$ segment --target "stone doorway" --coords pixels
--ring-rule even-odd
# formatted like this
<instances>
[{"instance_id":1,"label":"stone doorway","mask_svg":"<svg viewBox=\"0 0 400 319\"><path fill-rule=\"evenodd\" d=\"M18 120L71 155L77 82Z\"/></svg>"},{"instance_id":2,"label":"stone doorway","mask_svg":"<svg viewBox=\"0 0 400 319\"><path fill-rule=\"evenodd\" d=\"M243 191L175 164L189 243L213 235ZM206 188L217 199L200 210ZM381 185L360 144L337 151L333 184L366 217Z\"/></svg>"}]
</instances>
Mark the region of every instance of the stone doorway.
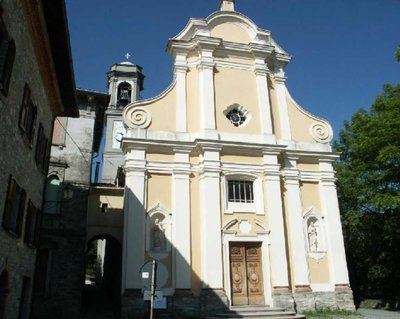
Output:
<instances>
[{"instance_id":1,"label":"stone doorway","mask_svg":"<svg viewBox=\"0 0 400 319\"><path fill-rule=\"evenodd\" d=\"M230 278L232 298L232 305L265 305L264 294L264 288L262 266L261 242L230 242L229 248L230 268L231 278Z\"/></svg>"}]
</instances>

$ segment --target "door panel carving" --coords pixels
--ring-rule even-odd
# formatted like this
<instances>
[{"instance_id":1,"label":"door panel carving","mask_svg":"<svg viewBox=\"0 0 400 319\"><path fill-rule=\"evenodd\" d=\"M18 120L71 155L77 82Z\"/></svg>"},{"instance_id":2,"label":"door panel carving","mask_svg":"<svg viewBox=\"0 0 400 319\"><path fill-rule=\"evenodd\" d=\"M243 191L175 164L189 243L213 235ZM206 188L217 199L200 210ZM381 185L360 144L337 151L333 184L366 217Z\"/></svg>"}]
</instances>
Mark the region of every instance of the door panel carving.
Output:
<instances>
[{"instance_id":1,"label":"door panel carving","mask_svg":"<svg viewBox=\"0 0 400 319\"><path fill-rule=\"evenodd\" d=\"M230 243L231 282L232 300L233 305L248 305L264 304L263 281L261 255L261 243Z\"/></svg>"}]
</instances>

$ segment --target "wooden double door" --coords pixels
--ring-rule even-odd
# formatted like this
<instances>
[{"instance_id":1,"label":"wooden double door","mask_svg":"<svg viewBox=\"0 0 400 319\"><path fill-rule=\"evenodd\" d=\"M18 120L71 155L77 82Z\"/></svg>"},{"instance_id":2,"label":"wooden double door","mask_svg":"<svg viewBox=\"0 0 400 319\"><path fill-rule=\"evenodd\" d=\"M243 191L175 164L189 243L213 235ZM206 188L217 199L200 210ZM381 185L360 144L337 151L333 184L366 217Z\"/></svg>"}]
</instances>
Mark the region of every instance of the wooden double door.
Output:
<instances>
[{"instance_id":1,"label":"wooden double door","mask_svg":"<svg viewBox=\"0 0 400 319\"><path fill-rule=\"evenodd\" d=\"M230 257L230 266L232 302L233 305L261 305L265 304L264 296L261 247L261 243L253 242L231 242L229 247Z\"/></svg>"}]
</instances>

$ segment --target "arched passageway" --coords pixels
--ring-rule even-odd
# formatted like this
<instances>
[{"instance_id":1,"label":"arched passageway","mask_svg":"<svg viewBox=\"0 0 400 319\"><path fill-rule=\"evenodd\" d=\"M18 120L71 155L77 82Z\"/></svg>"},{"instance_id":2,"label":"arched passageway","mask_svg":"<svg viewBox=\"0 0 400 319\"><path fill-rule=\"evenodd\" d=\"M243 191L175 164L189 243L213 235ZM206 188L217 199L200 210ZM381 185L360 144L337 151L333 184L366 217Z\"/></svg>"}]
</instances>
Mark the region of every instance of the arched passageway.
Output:
<instances>
[{"instance_id":1,"label":"arched passageway","mask_svg":"<svg viewBox=\"0 0 400 319\"><path fill-rule=\"evenodd\" d=\"M87 315L110 313L116 313L119 309L121 285L122 249L121 245L117 239L109 235L101 234L94 237L88 241L85 259L85 285L82 312Z\"/></svg>"}]
</instances>

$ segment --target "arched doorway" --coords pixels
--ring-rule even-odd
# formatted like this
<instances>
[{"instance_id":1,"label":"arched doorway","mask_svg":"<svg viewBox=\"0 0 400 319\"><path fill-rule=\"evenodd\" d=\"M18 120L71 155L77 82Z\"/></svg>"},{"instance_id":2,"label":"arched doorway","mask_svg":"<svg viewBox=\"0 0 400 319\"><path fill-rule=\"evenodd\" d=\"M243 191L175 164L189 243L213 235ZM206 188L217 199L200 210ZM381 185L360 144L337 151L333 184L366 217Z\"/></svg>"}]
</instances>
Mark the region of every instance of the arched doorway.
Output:
<instances>
[{"instance_id":1,"label":"arched doorway","mask_svg":"<svg viewBox=\"0 0 400 319\"><path fill-rule=\"evenodd\" d=\"M6 300L8 288L8 274L6 270L3 270L0 276L0 318L3 318L5 315L5 310Z\"/></svg>"},{"instance_id":2,"label":"arched doorway","mask_svg":"<svg viewBox=\"0 0 400 319\"><path fill-rule=\"evenodd\" d=\"M119 307L121 287L122 249L121 245L117 239L110 235L105 234L101 234L94 237L88 241L85 259L85 290L83 302L83 311L93 313L115 312Z\"/></svg>"}]
</instances>

